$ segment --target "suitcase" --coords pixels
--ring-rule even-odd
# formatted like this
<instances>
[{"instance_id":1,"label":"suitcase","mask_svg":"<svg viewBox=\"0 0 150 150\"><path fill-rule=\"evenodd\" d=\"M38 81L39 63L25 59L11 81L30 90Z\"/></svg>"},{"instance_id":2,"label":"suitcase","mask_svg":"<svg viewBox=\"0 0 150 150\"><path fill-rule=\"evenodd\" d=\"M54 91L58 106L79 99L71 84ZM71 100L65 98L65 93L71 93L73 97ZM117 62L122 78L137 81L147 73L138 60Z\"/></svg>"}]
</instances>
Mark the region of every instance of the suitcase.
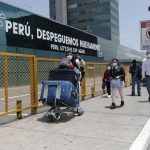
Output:
<instances>
[{"instance_id":1,"label":"suitcase","mask_svg":"<svg viewBox=\"0 0 150 150\"><path fill-rule=\"evenodd\" d=\"M60 80L59 81L55 80L45 80L44 82L43 80L43 85L42 87L40 99L42 102L48 104L46 105L55 106L57 105L62 106L67 106L67 105L72 107L74 104L75 100L77 97L77 91L75 87L70 81L66 81Z\"/></svg>"},{"instance_id":2,"label":"suitcase","mask_svg":"<svg viewBox=\"0 0 150 150\"><path fill-rule=\"evenodd\" d=\"M55 70L51 70L49 76L49 80L63 80L72 82L72 84L76 86L77 85L78 77L78 76L74 70L70 69L53 69Z\"/></svg>"}]
</instances>

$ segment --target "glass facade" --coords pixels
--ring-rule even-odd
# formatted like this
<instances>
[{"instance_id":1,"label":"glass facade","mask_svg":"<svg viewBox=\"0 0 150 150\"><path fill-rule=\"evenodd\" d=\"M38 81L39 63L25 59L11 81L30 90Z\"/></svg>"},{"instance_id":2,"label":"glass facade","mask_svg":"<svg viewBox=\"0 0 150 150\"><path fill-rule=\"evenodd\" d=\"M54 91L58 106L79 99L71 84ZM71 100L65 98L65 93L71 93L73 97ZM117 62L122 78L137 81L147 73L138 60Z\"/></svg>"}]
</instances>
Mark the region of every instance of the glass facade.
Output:
<instances>
[{"instance_id":1,"label":"glass facade","mask_svg":"<svg viewBox=\"0 0 150 150\"><path fill-rule=\"evenodd\" d=\"M18 53L23 54L32 54L38 57L53 58L61 58L65 56L65 51L60 50L60 48L65 47L75 50L85 50L85 54L80 55L87 61L109 61L114 57L120 60L125 61L133 59L133 58L138 59L142 59L142 53L120 45L118 43L101 38L92 34L87 33L77 29L73 27L67 26L37 15L23 10L1 2L0 3L0 52ZM111 26L109 22L104 22L106 23L100 24L101 28L96 24L92 24L89 28L94 29L96 28L103 31L100 36L109 36L109 32L107 30L111 31ZM92 49L96 46L100 46L98 50ZM80 49L81 43L84 39L84 44L82 44L82 48ZM56 48L54 51L54 47L50 47L51 43ZM74 0L70 0L70 3L74 2ZM67 41L64 44L64 38ZM93 48L89 49L91 45ZM82 0L83 3L86 0ZM72 6L75 7L75 5ZM63 39L60 38L63 37ZM29 33L30 30L30 35ZM73 42L74 39L74 44Z\"/></svg>"},{"instance_id":2,"label":"glass facade","mask_svg":"<svg viewBox=\"0 0 150 150\"><path fill-rule=\"evenodd\" d=\"M67 0L67 23L72 26L88 32L106 39L111 40L115 42L120 43L119 28L119 11L118 0ZM55 6L55 0L50 0L50 17L53 19L55 19Z\"/></svg>"},{"instance_id":3,"label":"glass facade","mask_svg":"<svg viewBox=\"0 0 150 150\"><path fill-rule=\"evenodd\" d=\"M55 20L56 19L56 15L55 4L55 0L50 0L50 18Z\"/></svg>"},{"instance_id":4,"label":"glass facade","mask_svg":"<svg viewBox=\"0 0 150 150\"><path fill-rule=\"evenodd\" d=\"M111 40L118 43L120 42L119 37L119 21L118 0L79 0L81 1L75 0L68 0L68 24L77 28L84 30L93 34L109 40Z\"/></svg>"}]
</instances>

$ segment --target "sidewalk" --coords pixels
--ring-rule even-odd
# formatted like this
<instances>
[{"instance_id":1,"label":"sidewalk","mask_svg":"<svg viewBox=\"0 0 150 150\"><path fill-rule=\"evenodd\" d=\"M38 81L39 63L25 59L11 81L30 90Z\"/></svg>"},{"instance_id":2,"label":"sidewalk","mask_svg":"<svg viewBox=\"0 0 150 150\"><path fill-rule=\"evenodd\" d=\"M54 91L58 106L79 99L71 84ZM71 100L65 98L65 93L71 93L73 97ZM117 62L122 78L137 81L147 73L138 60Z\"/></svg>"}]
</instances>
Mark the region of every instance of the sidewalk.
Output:
<instances>
[{"instance_id":1,"label":"sidewalk","mask_svg":"<svg viewBox=\"0 0 150 150\"><path fill-rule=\"evenodd\" d=\"M136 96L133 97L129 96L131 87L129 87L124 89L125 95L125 106L123 107L112 110L107 107L111 105L111 100L103 96L99 96L85 101L81 103L81 107L82 106L85 112L83 116L77 116L73 117L73 114L67 113L62 116L60 121L55 123L49 122L47 118L43 117L44 113L39 114L20 120L0 126L0 150L64 150L128 150L139 134L150 117L150 102L148 102L148 95L146 89L142 88L142 97ZM116 102L119 106L120 102L119 97Z\"/></svg>"}]
</instances>

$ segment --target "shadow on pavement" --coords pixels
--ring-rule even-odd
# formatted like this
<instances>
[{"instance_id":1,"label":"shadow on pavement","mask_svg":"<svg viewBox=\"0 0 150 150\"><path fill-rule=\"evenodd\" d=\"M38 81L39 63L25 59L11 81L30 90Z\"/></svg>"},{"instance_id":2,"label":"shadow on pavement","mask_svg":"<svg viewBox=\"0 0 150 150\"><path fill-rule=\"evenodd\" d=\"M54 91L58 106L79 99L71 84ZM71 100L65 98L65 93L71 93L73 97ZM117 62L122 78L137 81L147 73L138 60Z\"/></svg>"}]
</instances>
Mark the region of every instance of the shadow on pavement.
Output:
<instances>
[{"instance_id":1,"label":"shadow on pavement","mask_svg":"<svg viewBox=\"0 0 150 150\"><path fill-rule=\"evenodd\" d=\"M138 101L136 102L143 103L150 103L148 100L144 100L146 101Z\"/></svg>"},{"instance_id":2,"label":"shadow on pavement","mask_svg":"<svg viewBox=\"0 0 150 150\"><path fill-rule=\"evenodd\" d=\"M121 108L122 107L118 105L117 104L115 109ZM107 108L111 109L111 106L105 106L105 108Z\"/></svg>"},{"instance_id":3,"label":"shadow on pavement","mask_svg":"<svg viewBox=\"0 0 150 150\"><path fill-rule=\"evenodd\" d=\"M124 96L136 97L140 97L141 96L135 95L133 96L130 94Z\"/></svg>"},{"instance_id":4,"label":"shadow on pavement","mask_svg":"<svg viewBox=\"0 0 150 150\"><path fill-rule=\"evenodd\" d=\"M43 115L43 117L37 119L37 121L39 121L43 123L56 123L56 124L60 123L64 123L69 121L78 115L75 114L66 112L67 113L62 113L60 119L58 120L53 121L51 120L51 116L49 115L45 116L47 115Z\"/></svg>"},{"instance_id":5,"label":"shadow on pavement","mask_svg":"<svg viewBox=\"0 0 150 150\"><path fill-rule=\"evenodd\" d=\"M102 98L108 98L108 96L106 95L102 96L100 97Z\"/></svg>"}]
</instances>

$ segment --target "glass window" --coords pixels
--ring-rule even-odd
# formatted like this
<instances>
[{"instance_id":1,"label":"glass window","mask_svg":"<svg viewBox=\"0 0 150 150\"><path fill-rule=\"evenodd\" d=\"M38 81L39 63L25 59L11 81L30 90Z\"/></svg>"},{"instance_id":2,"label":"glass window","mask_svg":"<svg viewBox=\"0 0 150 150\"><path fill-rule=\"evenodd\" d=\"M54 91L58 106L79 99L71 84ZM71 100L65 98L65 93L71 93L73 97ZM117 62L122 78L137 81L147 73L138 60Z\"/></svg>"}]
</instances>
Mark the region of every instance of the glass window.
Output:
<instances>
[{"instance_id":1,"label":"glass window","mask_svg":"<svg viewBox=\"0 0 150 150\"><path fill-rule=\"evenodd\" d=\"M98 15L100 16L95 16L94 19L97 20L103 20L110 19L110 15Z\"/></svg>"},{"instance_id":2,"label":"glass window","mask_svg":"<svg viewBox=\"0 0 150 150\"><path fill-rule=\"evenodd\" d=\"M111 0L97 0L97 2L109 2Z\"/></svg>"},{"instance_id":3,"label":"glass window","mask_svg":"<svg viewBox=\"0 0 150 150\"><path fill-rule=\"evenodd\" d=\"M72 18L70 17L74 16L78 15L78 12L77 11L73 11L69 13L68 14L68 18Z\"/></svg>"},{"instance_id":4,"label":"glass window","mask_svg":"<svg viewBox=\"0 0 150 150\"><path fill-rule=\"evenodd\" d=\"M68 4L68 9L70 9L77 8L77 4L70 4L69 6Z\"/></svg>"},{"instance_id":5,"label":"glass window","mask_svg":"<svg viewBox=\"0 0 150 150\"><path fill-rule=\"evenodd\" d=\"M84 9L80 10L79 9L79 14L82 15L86 14L86 10Z\"/></svg>"},{"instance_id":6,"label":"glass window","mask_svg":"<svg viewBox=\"0 0 150 150\"><path fill-rule=\"evenodd\" d=\"M77 22L82 23L83 23L87 22L87 19L81 19Z\"/></svg>"},{"instance_id":7,"label":"glass window","mask_svg":"<svg viewBox=\"0 0 150 150\"><path fill-rule=\"evenodd\" d=\"M82 7L82 3L79 3L78 6L78 8Z\"/></svg>"},{"instance_id":8,"label":"glass window","mask_svg":"<svg viewBox=\"0 0 150 150\"><path fill-rule=\"evenodd\" d=\"M68 5L69 4L76 3L78 1L74 0L67 0Z\"/></svg>"}]
</instances>

